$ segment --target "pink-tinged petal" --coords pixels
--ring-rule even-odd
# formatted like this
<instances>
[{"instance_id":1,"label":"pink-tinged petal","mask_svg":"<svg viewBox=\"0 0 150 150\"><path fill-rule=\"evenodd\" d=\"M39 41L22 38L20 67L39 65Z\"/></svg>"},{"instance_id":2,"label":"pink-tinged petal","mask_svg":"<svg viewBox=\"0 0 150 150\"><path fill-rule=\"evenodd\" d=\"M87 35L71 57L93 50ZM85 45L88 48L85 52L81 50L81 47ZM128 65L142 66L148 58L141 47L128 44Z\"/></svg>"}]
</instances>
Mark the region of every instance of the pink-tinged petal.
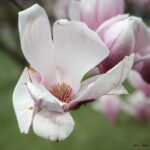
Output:
<instances>
[{"instance_id":1,"label":"pink-tinged petal","mask_svg":"<svg viewBox=\"0 0 150 150\"><path fill-rule=\"evenodd\" d=\"M50 26L49 22L48 17L44 9L37 4L36 4L31 7L23 11L19 12L19 31L20 35L21 45L24 55L29 63L35 70L41 74L44 84L48 87L56 80L55 69L55 57L51 36Z\"/></svg>"},{"instance_id":2,"label":"pink-tinged petal","mask_svg":"<svg viewBox=\"0 0 150 150\"><path fill-rule=\"evenodd\" d=\"M58 20L54 25L54 42L55 48L57 55L57 70L59 81L68 84L73 90L73 94L77 92L79 90L80 86L81 79L82 79L84 75L98 64L105 58L107 57L109 52L107 48L95 32L91 30L83 23L78 22L74 21L70 22L66 20Z\"/></svg>"},{"instance_id":3,"label":"pink-tinged petal","mask_svg":"<svg viewBox=\"0 0 150 150\"><path fill-rule=\"evenodd\" d=\"M135 17L130 17L130 20L132 20L133 27L135 35L136 40L135 47L134 49L136 53L137 53L137 52L141 54L142 56L148 54L146 53L148 49L149 50L148 53L150 52L150 35L149 28L144 23L141 18Z\"/></svg>"},{"instance_id":4,"label":"pink-tinged petal","mask_svg":"<svg viewBox=\"0 0 150 150\"><path fill-rule=\"evenodd\" d=\"M143 56L144 55L148 53L149 53L150 45L150 33L148 28L141 19L142 18L136 17L130 17L127 15L120 15L118 16L113 18L105 22L101 25L97 31L97 32L99 35L110 49L116 40L115 39L126 30L132 31L135 38L134 52L139 53Z\"/></svg>"},{"instance_id":5,"label":"pink-tinged petal","mask_svg":"<svg viewBox=\"0 0 150 150\"><path fill-rule=\"evenodd\" d=\"M93 30L95 30L105 21L119 14L123 14L124 12L124 0L89 0L80 0L82 1L75 2L73 1L70 6L70 18L73 20L80 20L81 22L85 22L88 26L90 28Z\"/></svg>"},{"instance_id":6,"label":"pink-tinged petal","mask_svg":"<svg viewBox=\"0 0 150 150\"><path fill-rule=\"evenodd\" d=\"M51 112L44 110L43 110L36 114L35 118L34 116L33 125L33 129L34 131L37 135L46 139L50 139L52 141L61 141L67 138L71 133L74 127L74 122L70 114L71 113L65 112L66 113Z\"/></svg>"},{"instance_id":7,"label":"pink-tinged petal","mask_svg":"<svg viewBox=\"0 0 150 150\"><path fill-rule=\"evenodd\" d=\"M72 0L70 5L69 8L69 17L71 20L75 20L80 21L80 13L79 15L80 7L80 2L75 0Z\"/></svg>"},{"instance_id":8,"label":"pink-tinged petal","mask_svg":"<svg viewBox=\"0 0 150 150\"><path fill-rule=\"evenodd\" d=\"M135 41L133 33L131 29L129 27L126 31L126 29L122 31L122 32L117 38L116 40L115 38L115 44L114 42L112 48L111 46L111 50L110 54L99 66L102 72L105 72L112 68L114 66L124 58L124 56L128 56L133 52L134 48Z\"/></svg>"},{"instance_id":9,"label":"pink-tinged petal","mask_svg":"<svg viewBox=\"0 0 150 150\"><path fill-rule=\"evenodd\" d=\"M41 83L42 78L40 74L31 68L28 68L29 75L31 82L36 83Z\"/></svg>"},{"instance_id":10,"label":"pink-tinged petal","mask_svg":"<svg viewBox=\"0 0 150 150\"><path fill-rule=\"evenodd\" d=\"M60 101L54 96L41 84L34 84L30 82L27 82L27 86L30 93L32 97L37 104L41 107L45 109L50 111L63 112L62 107L64 104L64 103Z\"/></svg>"},{"instance_id":11,"label":"pink-tinged petal","mask_svg":"<svg viewBox=\"0 0 150 150\"><path fill-rule=\"evenodd\" d=\"M131 72L129 78L130 82L136 87L143 91L147 97L150 97L150 84L145 81L140 74L139 72L138 74L138 72L134 70L134 71Z\"/></svg>"},{"instance_id":12,"label":"pink-tinged petal","mask_svg":"<svg viewBox=\"0 0 150 150\"><path fill-rule=\"evenodd\" d=\"M113 89L117 87L122 84L122 83L126 78L132 67L134 58L134 56L133 54L128 57L127 55L119 64L118 64L106 73L101 75L98 75L92 79L86 79L88 80L82 83L82 84L79 92L75 99L76 100L71 101L65 108L64 106L64 110L68 110L75 107L79 102L95 99L107 94L108 93ZM89 80L91 81L88 81Z\"/></svg>"},{"instance_id":13,"label":"pink-tinged petal","mask_svg":"<svg viewBox=\"0 0 150 150\"><path fill-rule=\"evenodd\" d=\"M114 66L124 58L124 56L128 56L133 52L135 43L135 39L132 27L132 24L129 19L123 19L125 20L121 19L125 17L124 16L123 14L122 18L120 17L116 17L117 22L113 24L113 21L114 19L111 19L112 21L108 21L108 22L112 23L111 26L109 26L106 22L106 27L100 28L99 29L97 32L101 38L102 38L104 42L108 47L110 49L110 53L109 55L99 66L102 72L105 72L112 68ZM108 29L107 27L108 25Z\"/></svg>"},{"instance_id":14,"label":"pink-tinged petal","mask_svg":"<svg viewBox=\"0 0 150 150\"><path fill-rule=\"evenodd\" d=\"M124 4L124 0L101 0L98 2L97 11L97 17L99 24L101 24L105 21L113 17L118 15L119 14L123 14L124 12L124 6L125 8Z\"/></svg>"},{"instance_id":15,"label":"pink-tinged petal","mask_svg":"<svg viewBox=\"0 0 150 150\"><path fill-rule=\"evenodd\" d=\"M121 95L126 94L124 95L128 94L127 88L126 90L125 87L123 85L119 85L119 86L109 92L108 95Z\"/></svg>"},{"instance_id":16,"label":"pink-tinged petal","mask_svg":"<svg viewBox=\"0 0 150 150\"><path fill-rule=\"evenodd\" d=\"M98 22L97 17L96 19L97 13L96 15L97 11L97 7L99 2L96 0L81 0L80 4L80 8L79 12L80 16L80 21L85 22L88 26L90 28L93 30L96 30L99 26L100 24Z\"/></svg>"},{"instance_id":17,"label":"pink-tinged petal","mask_svg":"<svg viewBox=\"0 0 150 150\"><path fill-rule=\"evenodd\" d=\"M97 100L95 104L94 102L93 108L96 110L101 111L107 115L111 121L116 121L116 120L118 116L119 111L121 107L121 99L117 96L112 95L110 96L104 96L98 99L98 102Z\"/></svg>"},{"instance_id":18,"label":"pink-tinged petal","mask_svg":"<svg viewBox=\"0 0 150 150\"><path fill-rule=\"evenodd\" d=\"M105 31L106 33L106 30L119 21L121 21L126 19L130 16L127 14L123 14L125 15L119 15L110 19L106 21L100 26L99 27L97 30L98 33L101 32L100 34L102 34L103 35Z\"/></svg>"},{"instance_id":19,"label":"pink-tinged petal","mask_svg":"<svg viewBox=\"0 0 150 150\"><path fill-rule=\"evenodd\" d=\"M15 88L13 95L13 102L14 108L18 122L18 123L21 133L23 133L27 134L29 131L30 126L31 126L34 115L35 114L37 110L37 106L36 106L34 101L32 99L25 84L28 80L29 81L28 71L27 68L25 68Z\"/></svg>"},{"instance_id":20,"label":"pink-tinged petal","mask_svg":"<svg viewBox=\"0 0 150 150\"><path fill-rule=\"evenodd\" d=\"M143 93L139 91L138 91L134 93L128 97L128 99L127 103L124 103L121 105L123 110L130 114L131 115L138 118L138 119L142 120L146 120L148 116L150 113L150 99L146 97L145 97L144 93Z\"/></svg>"},{"instance_id":21,"label":"pink-tinged petal","mask_svg":"<svg viewBox=\"0 0 150 150\"><path fill-rule=\"evenodd\" d=\"M119 37L122 33L123 32L130 29L131 31L131 24L129 24L129 22L128 15L120 15L118 16L113 18L105 22L101 25L97 31L97 32L102 39L107 45L110 49L112 47L115 42L115 39L119 38Z\"/></svg>"}]
</instances>

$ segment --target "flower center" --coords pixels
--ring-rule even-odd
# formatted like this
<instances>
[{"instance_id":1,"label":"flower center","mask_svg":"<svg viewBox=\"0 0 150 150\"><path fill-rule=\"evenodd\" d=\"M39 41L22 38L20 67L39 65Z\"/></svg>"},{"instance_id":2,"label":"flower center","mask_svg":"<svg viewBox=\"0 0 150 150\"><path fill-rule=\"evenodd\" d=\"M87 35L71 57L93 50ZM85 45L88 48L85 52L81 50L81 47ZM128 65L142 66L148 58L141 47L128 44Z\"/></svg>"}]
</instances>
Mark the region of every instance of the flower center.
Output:
<instances>
[{"instance_id":1,"label":"flower center","mask_svg":"<svg viewBox=\"0 0 150 150\"><path fill-rule=\"evenodd\" d=\"M49 91L53 94L53 95L59 99L60 101L68 103L73 99L72 90L72 88L68 85L67 85L64 83L58 84L60 83L57 84L51 87L53 88Z\"/></svg>"}]
</instances>

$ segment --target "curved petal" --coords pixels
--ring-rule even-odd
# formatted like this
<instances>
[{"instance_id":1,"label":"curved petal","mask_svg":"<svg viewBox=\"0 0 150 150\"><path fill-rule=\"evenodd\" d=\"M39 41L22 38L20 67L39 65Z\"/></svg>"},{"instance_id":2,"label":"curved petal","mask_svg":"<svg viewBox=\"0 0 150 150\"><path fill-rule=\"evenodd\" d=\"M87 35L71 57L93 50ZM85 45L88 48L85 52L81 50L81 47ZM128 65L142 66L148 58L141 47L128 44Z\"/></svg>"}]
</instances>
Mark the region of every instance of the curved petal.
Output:
<instances>
[{"instance_id":1,"label":"curved petal","mask_svg":"<svg viewBox=\"0 0 150 150\"><path fill-rule=\"evenodd\" d=\"M80 5L80 11L79 9L80 17L80 21L85 22L88 26L90 28L93 30L96 30L99 26L100 25L98 21L97 14L98 7L99 1L95 0L81 0Z\"/></svg>"},{"instance_id":2,"label":"curved petal","mask_svg":"<svg viewBox=\"0 0 150 150\"><path fill-rule=\"evenodd\" d=\"M113 89L122 84L122 83L126 78L132 67L134 58L134 56L133 54L128 57L127 55L119 64L118 64L106 73L101 75L99 75L99 78L95 77L93 77L98 79L93 82L89 83L88 81L83 82L80 90L75 100L71 101L65 108L64 106L64 110L68 110L76 106L79 102L95 99L100 97L106 94L112 90ZM90 80L92 81L92 79L87 79Z\"/></svg>"},{"instance_id":3,"label":"curved petal","mask_svg":"<svg viewBox=\"0 0 150 150\"><path fill-rule=\"evenodd\" d=\"M42 79L40 74L33 69L32 68L28 68L29 76L31 82L36 83L41 83L41 81Z\"/></svg>"},{"instance_id":4,"label":"curved petal","mask_svg":"<svg viewBox=\"0 0 150 150\"><path fill-rule=\"evenodd\" d=\"M132 28L132 24L128 18L124 15L120 16L117 16L103 24L103 27L100 27L98 31L97 32L104 42L108 47L110 51L110 53L109 55L99 66L102 72L106 72L107 71L117 64L119 62L126 56L128 56L133 52L135 44L135 40L134 33ZM114 20L116 21L114 24Z\"/></svg>"},{"instance_id":5,"label":"curved petal","mask_svg":"<svg viewBox=\"0 0 150 150\"><path fill-rule=\"evenodd\" d=\"M18 123L21 133L26 133L26 135L29 131L30 126L31 126L34 115L37 109L37 107L31 97L25 84L25 82L29 81L28 71L27 68L25 68L17 84L13 93L13 102L14 108L18 122Z\"/></svg>"},{"instance_id":6,"label":"curved petal","mask_svg":"<svg viewBox=\"0 0 150 150\"><path fill-rule=\"evenodd\" d=\"M72 87L74 93L76 93L80 87L80 82L83 77L88 71L92 69L98 64L105 58L107 57L109 52L107 48L95 32L89 29L84 23L76 22L70 22L66 20L60 20L55 23L54 28L54 42L55 48L57 55L57 69L60 82L64 82Z\"/></svg>"},{"instance_id":7,"label":"curved petal","mask_svg":"<svg viewBox=\"0 0 150 150\"><path fill-rule=\"evenodd\" d=\"M119 21L121 21L126 19L130 16L127 14L123 14L125 15L119 15L110 19L106 21L100 26L99 27L97 30L97 33L100 33L100 31L102 36L106 30L111 27L111 26ZM117 31L118 33L118 30Z\"/></svg>"},{"instance_id":8,"label":"curved petal","mask_svg":"<svg viewBox=\"0 0 150 150\"><path fill-rule=\"evenodd\" d=\"M50 25L45 10L37 4L36 4L31 7L23 11L19 12L19 29L21 44L22 49L25 57L31 66L38 72L42 75L43 81L48 87L50 83L51 85L53 81L55 81L56 76L55 73L55 57L51 36Z\"/></svg>"},{"instance_id":9,"label":"curved petal","mask_svg":"<svg viewBox=\"0 0 150 150\"><path fill-rule=\"evenodd\" d=\"M110 91L110 92L106 94L108 95L117 95L128 94L128 92L123 85L120 85L118 86ZM84 91L87 87L89 85L92 83L94 83L97 79L101 78L99 77L104 75L95 75L95 76L88 79L84 81L84 85L83 83L80 90L81 93L82 89Z\"/></svg>"},{"instance_id":10,"label":"curved petal","mask_svg":"<svg viewBox=\"0 0 150 150\"><path fill-rule=\"evenodd\" d=\"M135 35L136 41L135 47L134 49L137 54L137 52L139 53L143 56L147 54L147 49L149 54L150 48L150 32L148 27L144 23L141 18L137 17L130 17L130 18L133 22L133 27Z\"/></svg>"},{"instance_id":11,"label":"curved petal","mask_svg":"<svg viewBox=\"0 0 150 150\"><path fill-rule=\"evenodd\" d=\"M70 6L70 18L73 20L79 20L86 23L90 29L95 30L105 21L119 14L123 14L124 12L124 0L89 0L82 0L77 2L73 0Z\"/></svg>"},{"instance_id":12,"label":"curved petal","mask_svg":"<svg viewBox=\"0 0 150 150\"><path fill-rule=\"evenodd\" d=\"M64 103L60 101L54 96L41 84L34 84L30 82L27 82L27 86L30 93L32 97L37 103L39 106L45 109L50 111L63 112L62 108L64 104Z\"/></svg>"},{"instance_id":13,"label":"curved petal","mask_svg":"<svg viewBox=\"0 0 150 150\"><path fill-rule=\"evenodd\" d=\"M124 12L124 6L125 8L124 4L124 0L112 0L114 1L110 0L100 0L98 5L97 8L98 6L97 11L97 17L99 24L100 24L109 19L119 14L123 14Z\"/></svg>"},{"instance_id":14,"label":"curved petal","mask_svg":"<svg viewBox=\"0 0 150 150\"><path fill-rule=\"evenodd\" d=\"M34 118L33 123L33 129L34 131L37 135L46 139L49 139L53 141L61 141L67 138L71 133L74 127L74 122L70 114L70 113L67 112L63 113L51 112L44 110L43 110L38 113L37 114Z\"/></svg>"},{"instance_id":15,"label":"curved petal","mask_svg":"<svg viewBox=\"0 0 150 150\"><path fill-rule=\"evenodd\" d=\"M140 74L141 73L136 72L138 71L133 70L130 74L129 79L132 84L136 87L143 91L147 97L150 97L150 84L145 81L144 80Z\"/></svg>"},{"instance_id":16,"label":"curved petal","mask_svg":"<svg viewBox=\"0 0 150 150\"><path fill-rule=\"evenodd\" d=\"M134 35L132 30L129 25L129 27L123 29L118 37L115 37L117 38L112 40L114 40L112 45L110 49L111 49L110 52L109 56L99 65L102 71L105 72L112 68L114 66L119 62L126 56L128 56L132 53L133 53L135 42L135 40ZM113 33L112 31L111 35ZM108 44L106 43L105 43L106 45Z\"/></svg>"}]
</instances>

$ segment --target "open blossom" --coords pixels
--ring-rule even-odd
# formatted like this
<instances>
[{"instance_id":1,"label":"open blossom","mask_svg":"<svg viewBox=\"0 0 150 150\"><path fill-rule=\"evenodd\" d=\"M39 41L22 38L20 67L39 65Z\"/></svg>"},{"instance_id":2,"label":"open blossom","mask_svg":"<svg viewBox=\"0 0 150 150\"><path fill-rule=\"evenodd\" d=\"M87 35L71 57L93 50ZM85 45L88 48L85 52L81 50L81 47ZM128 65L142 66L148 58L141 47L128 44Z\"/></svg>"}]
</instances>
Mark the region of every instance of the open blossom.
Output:
<instances>
[{"instance_id":1,"label":"open blossom","mask_svg":"<svg viewBox=\"0 0 150 150\"><path fill-rule=\"evenodd\" d=\"M124 104L123 102L121 106L124 111L133 116L141 120L146 120L148 117L150 113L150 99L146 97L145 96L142 92L138 91L129 96L126 103L124 101Z\"/></svg>"},{"instance_id":2,"label":"open blossom","mask_svg":"<svg viewBox=\"0 0 150 150\"><path fill-rule=\"evenodd\" d=\"M95 30L105 21L119 14L123 14L124 12L124 0L87 0L75 1L73 0L71 4L70 5L69 11L70 17L73 20L78 20L86 23L90 29Z\"/></svg>"},{"instance_id":3,"label":"open blossom","mask_svg":"<svg viewBox=\"0 0 150 150\"><path fill-rule=\"evenodd\" d=\"M97 32L100 37L107 46L110 52L109 56L98 66L101 71L102 72L106 72L114 66L119 62L126 56L130 55L132 53L136 54L135 55L135 60L134 64L135 64L140 61L147 58L149 56L150 46L150 34L149 29L143 22L140 17L136 17L125 15L119 15L109 20L104 22L97 30Z\"/></svg>"},{"instance_id":4,"label":"open blossom","mask_svg":"<svg viewBox=\"0 0 150 150\"><path fill-rule=\"evenodd\" d=\"M53 40L52 40L49 21L47 16L43 8L36 4L35 5L19 13L19 30L22 50L24 55L31 67L25 68L17 84L13 94L13 103L19 126L21 133L28 133L31 125L33 124L33 129L36 134L46 139L49 139L53 141L58 141L63 140L69 136L74 127L74 122L69 112L68 111L76 106L81 102L85 102L102 96L121 85L127 76L133 64L133 55L126 57L118 64L113 68L104 74L98 75L88 79L81 83L82 78L86 73L97 65L108 56L109 51L107 48L95 32L89 29L84 23L67 21L68 20L60 20L55 22L53 28ZM42 110L38 111L39 106Z\"/></svg>"},{"instance_id":5,"label":"open blossom","mask_svg":"<svg viewBox=\"0 0 150 150\"><path fill-rule=\"evenodd\" d=\"M94 109L98 111L100 111L107 115L109 119L113 122L117 120L119 112L121 108L121 101L119 97L114 95L106 95L108 96L103 96L96 101L93 106Z\"/></svg>"}]
</instances>

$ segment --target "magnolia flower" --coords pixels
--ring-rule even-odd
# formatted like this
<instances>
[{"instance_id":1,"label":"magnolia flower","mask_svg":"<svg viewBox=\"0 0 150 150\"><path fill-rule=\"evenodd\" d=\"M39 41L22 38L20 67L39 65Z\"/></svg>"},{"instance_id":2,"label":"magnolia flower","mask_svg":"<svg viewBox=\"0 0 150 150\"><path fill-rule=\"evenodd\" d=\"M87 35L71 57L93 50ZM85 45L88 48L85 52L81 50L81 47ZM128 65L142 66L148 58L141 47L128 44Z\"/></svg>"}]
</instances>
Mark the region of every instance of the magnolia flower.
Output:
<instances>
[{"instance_id":1,"label":"magnolia flower","mask_svg":"<svg viewBox=\"0 0 150 150\"><path fill-rule=\"evenodd\" d=\"M55 22L53 28L53 40L52 40L49 21L47 16L43 8L36 4L35 5L19 13L19 30L22 50L24 55L31 67L29 68L25 68L17 84L13 94L13 103L19 126L21 133L28 133L31 125L33 124L33 129L36 134L46 139L49 139L53 141L58 141L63 140L69 136L74 127L74 122L69 112L68 111L76 106L81 102L85 102L101 97L122 84L131 69L133 62L133 55L126 57L118 64L113 68L104 74L98 75L88 79L81 83L83 76L90 70L100 63L104 59L107 57L109 52L107 48L95 32L89 29L84 23L67 21L68 20L60 20ZM40 106L40 111L37 110Z\"/></svg>"},{"instance_id":2,"label":"magnolia flower","mask_svg":"<svg viewBox=\"0 0 150 150\"><path fill-rule=\"evenodd\" d=\"M136 54L135 55L135 64L144 59L145 59L150 56L149 54L150 46L150 34L149 29L143 22L140 17L132 17L134 16L129 17L128 15L120 15L118 16L113 18L109 20L104 22L98 29L97 32L98 34L107 46L110 52L109 56L98 66L101 71L102 72L106 72L114 66L119 62L126 56L130 55L132 53Z\"/></svg>"},{"instance_id":3,"label":"magnolia flower","mask_svg":"<svg viewBox=\"0 0 150 150\"><path fill-rule=\"evenodd\" d=\"M86 23L90 29L95 30L105 21L119 14L123 14L124 12L124 0L83 0L79 1L72 1L69 8L69 15L72 20L78 20Z\"/></svg>"},{"instance_id":4,"label":"magnolia flower","mask_svg":"<svg viewBox=\"0 0 150 150\"><path fill-rule=\"evenodd\" d=\"M121 101L119 97L114 95L106 95L108 96L103 96L96 101L93 106L94 109L98 111L100 111L107 115L109 119L113 122L117 120L118 114L121 108Z\"/></svg>"},{"instance_id":5,"label":"magnolia flower","mask_svg":"<svg viewBox=\"0 0 150 150\"><path fill-rule=\"evenodd\" d=\"M141 120L146 120L148 116L150 113L150 99L146 97L145 96L142 92L138 91L132 94L132 95L128 97L128 99L127 103L122 103L122 105L121 105L123 110L133 116Z\"/></svg>"}]
</instances>

